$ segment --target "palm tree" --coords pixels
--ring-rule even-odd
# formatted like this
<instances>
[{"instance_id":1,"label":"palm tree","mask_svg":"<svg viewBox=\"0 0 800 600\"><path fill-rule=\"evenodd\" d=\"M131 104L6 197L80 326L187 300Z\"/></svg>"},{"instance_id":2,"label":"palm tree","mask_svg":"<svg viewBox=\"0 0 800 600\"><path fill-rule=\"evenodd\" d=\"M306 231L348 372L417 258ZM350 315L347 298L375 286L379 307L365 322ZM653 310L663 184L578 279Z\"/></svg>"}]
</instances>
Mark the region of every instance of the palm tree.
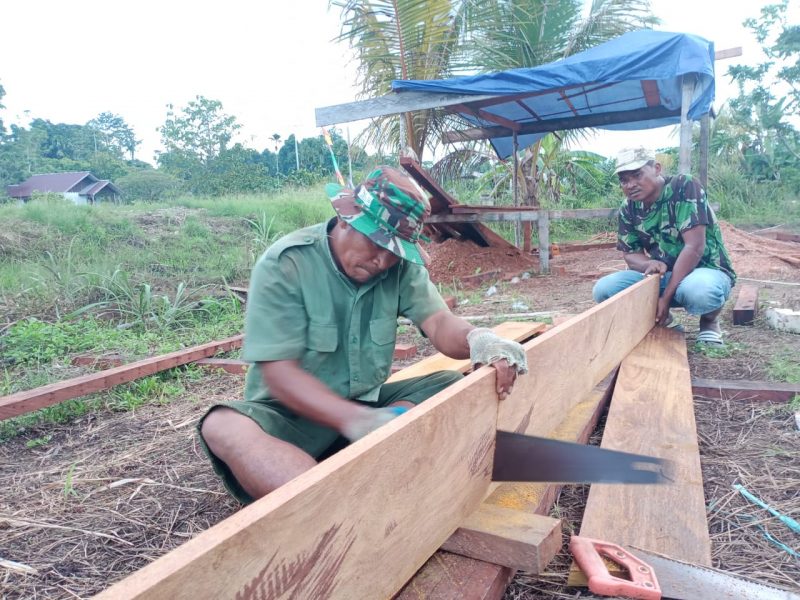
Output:
<instances>
[{"instance_id":1,"label":"palm tree","mask_svg":"<svg viewBox=\"0 0 800 600\"><path fill-rule=\"evenodd\" d=\"M360 83L363 97L376 97L390 92L392 79L436 79L459 74L499 71L512 68L534 66L568 56L633 30L656 23L650 12L649 0L594 0L584 18L583 0L331 0L331 4L342 9L343 23L339 40L347 41L356 51L359 64ZM404 114L401 125L393 118L379 118L367 132L369 142L398 149L405 144L421 158L425 148L435 146L438 140L435 134L449 126L453 117L431 110Z\"/></svg>"},{"instance_id":2,"label":"palm tree","mask_svg":"<svg viewBox=\"0 0 800 600\"><path fill-rule=\"evenodd\" d=\"M279 174L278 150L281 135L277 133L273 133L271 138L274 143L275 147L276 161L276 174Z\"/></svg>"},{"instance_id":3,"label":"palm tree","mask_svg":"<svg viewBox=\"0 0 800 600\"><path fill-rule=\"evenodd\" d=\"M331 0L331 4L342 9L343 20L341 33L337 39L348 42L356 51L359 63L359 81L363 97L369 98L384 95L391 91L391 81L397 79L438 79L450 75L451 56L459 43L463 12L468 3L463 0ZM397 150L405 144L421 161L424 150L430 143L437 121L431 110L403 114L400 120L390 117L376 119L373 127L367 129L363 142Z\"/></svg>"}]
</instances>

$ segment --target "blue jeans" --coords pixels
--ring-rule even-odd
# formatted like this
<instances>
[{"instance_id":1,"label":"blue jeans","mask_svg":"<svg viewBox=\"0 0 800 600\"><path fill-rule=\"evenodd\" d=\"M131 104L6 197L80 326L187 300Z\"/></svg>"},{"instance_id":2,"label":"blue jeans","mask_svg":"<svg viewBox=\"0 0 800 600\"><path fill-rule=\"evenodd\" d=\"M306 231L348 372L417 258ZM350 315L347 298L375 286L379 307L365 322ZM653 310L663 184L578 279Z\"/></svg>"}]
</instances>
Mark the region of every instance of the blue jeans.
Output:
<instances>
[{"instance_id":1,"label":"blue jeans","mask_svg":"<svg viewBox=\"0 0 800 600\"><path fill-rule=\"evenodd\" d=\"M700 267L694 270L681 281L670 304L671 307L682 307L689 313L695 315L703 315L716 310L723 306L731 291L731 280L727 274L720 270ZM613 273L603 277L597 281L593 289L593 299L598 303L603 301L643 279L644 275L637 271L627 270ZM668 271L660 281L660 294L663 292L673 272Z\"/></svg>"}]
</instances>

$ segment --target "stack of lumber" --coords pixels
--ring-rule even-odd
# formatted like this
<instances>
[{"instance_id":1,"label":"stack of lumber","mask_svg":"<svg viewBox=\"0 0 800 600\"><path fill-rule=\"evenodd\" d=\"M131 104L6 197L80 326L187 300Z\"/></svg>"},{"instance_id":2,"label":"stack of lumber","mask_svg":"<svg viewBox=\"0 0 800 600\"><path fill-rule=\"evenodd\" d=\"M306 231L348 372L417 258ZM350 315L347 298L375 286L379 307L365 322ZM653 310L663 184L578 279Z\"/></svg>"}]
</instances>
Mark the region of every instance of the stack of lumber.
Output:
<instances>
[{"instance_id":1,"label":"stack of lumber","mask_svg":"<svg viewBox=\"0 0 800 600\"><path fill-rule=\"evenodd\" d=\"M482 368L266 496L107 590L101 598L287 597L391 598L479 507L484 499L494 491L491 480L494 441L497 428L531 434L546 434L559 427L565 415L577 407L651 329L659 282L651 277L606 302L524 344L532 373L519 379L511 396L497 404L494 368Z\"/></svg>"}]
</instances>

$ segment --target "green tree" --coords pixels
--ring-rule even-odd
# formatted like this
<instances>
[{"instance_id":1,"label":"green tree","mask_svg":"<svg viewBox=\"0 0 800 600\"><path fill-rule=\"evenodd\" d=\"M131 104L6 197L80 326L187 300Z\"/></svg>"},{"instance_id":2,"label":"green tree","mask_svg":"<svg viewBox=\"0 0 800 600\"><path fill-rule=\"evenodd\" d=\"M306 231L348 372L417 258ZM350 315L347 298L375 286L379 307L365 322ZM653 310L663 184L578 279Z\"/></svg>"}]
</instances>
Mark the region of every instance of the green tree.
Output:
<instances>
[{"instance_id":1,"label":"green tree","mask_svg":"<svg viewBox=\"0 0 800 600\"><path fill-rule=\"evenodd\" d=\"M788 23L788 0L783 1L762 7L759 19L751 18L744 22L761 46L766 59L757 65L734 65L728 69L728 74L738 85L738 96L730 101L730 118L725 129L721 129L718 122L714 134L721 131L727 134L726 140L735 148L741 158L741 165L748 176L755 180L792 180L796 189L800 189L800 134L795 125L800 115L800 26Z\"/></svg>"},{"instance_id":2,"label":"green tree","mask_svg":"<svg viewBox=\"0 0 800 600\"><path fill-rule=\"evenodd\" d=\"M108 112L102 112L95 118L89 121L86 125L92 133L92 138L95 152L105 151L120 159L127 157L134 160L136 148L142 140L136 140L134 131L121 116Z\"/></svg>"},{"instance_id":3,"label":"green tree","mask_svg":"<svg viewBox=\"0 0 800 600\"><path fill-rule=\"evenodd\" d=\"M5 128L3 120L0 115L0 144L5 136ZM2 100L6 93L1 83L0 86L0 110L6 109L2 102Z\"/></svg>"},{"instance_id":4,"label":"green tree","mask_svg":"<svg viewBox=\"0 0 800 600\"><path fill-rule=\"evenodd\" d=\"M167 105L168 110L166 120L163 126L159 128L162 143L166 149L166 153L174 153L196 159L200 164L205 165L224 151L236 132L241 127L236 121L235 117L225 114L221 102L197 95L194 100L188 102L187 106L177 112L172 104ZM158 162L161 163L161 155Z\"/></svg>"}]
</instances>

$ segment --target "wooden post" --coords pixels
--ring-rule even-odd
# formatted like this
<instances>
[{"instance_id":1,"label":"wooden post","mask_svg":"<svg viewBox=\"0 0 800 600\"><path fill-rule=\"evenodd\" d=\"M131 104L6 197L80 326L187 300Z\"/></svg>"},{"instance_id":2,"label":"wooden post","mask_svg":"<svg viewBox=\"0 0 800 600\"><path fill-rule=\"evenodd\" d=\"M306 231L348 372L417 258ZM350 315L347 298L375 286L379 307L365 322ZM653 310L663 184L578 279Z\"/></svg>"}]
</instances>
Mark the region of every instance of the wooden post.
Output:
<instances>
[{"instance_id":1,"label":"wooden post","mask_svg":"<svg viewBox=\"0 0 800 600\"><path fill-rule=\"evenodd\" d=\"M540 208L539 213L539 218L537 222L538 227L539 247L539 261L541 274L548 274L550 270L549 263L549 211Z\"/></svg>"},{"instance_id":2,"label":"wooden post","mask_svg":"<svg viewBox=\"0 0 800 600\"><path fill-rule=\"evenodd\" d=\"M700 126L699 166L699 173L700 183L708 194L708 156L709 146L710 124L710 114L707 113L701 117Z\"/></svg>"},{"instance_id":3,"label":"wooden post","mask_svg":"<svg viewBox=\"0 0 800 600\"><path fill-rule=\"evenodd\" d=\"M691 168L692 124L688 117L689 109L692 101L695 83L695 77L691 74L683 75L682 88L681 113L680 136L679 161L679 174L689 173Z\"/></svg>"},{"instance_id":4,"label":"wooden post","mask_svg":"<svg viewBox=\"0 0 800 600\"><path fill-rule=\"evenodd\" d=\"M513 182L513 202L515 207L519 207L519 175L518 171L519 167L518 154L519 147L517 134L515 130L512 134L513 166L512 180ZM522 224L520 219L515 222L515 246L520 247L522 239Z\"/></svg>"}]
</instances>

